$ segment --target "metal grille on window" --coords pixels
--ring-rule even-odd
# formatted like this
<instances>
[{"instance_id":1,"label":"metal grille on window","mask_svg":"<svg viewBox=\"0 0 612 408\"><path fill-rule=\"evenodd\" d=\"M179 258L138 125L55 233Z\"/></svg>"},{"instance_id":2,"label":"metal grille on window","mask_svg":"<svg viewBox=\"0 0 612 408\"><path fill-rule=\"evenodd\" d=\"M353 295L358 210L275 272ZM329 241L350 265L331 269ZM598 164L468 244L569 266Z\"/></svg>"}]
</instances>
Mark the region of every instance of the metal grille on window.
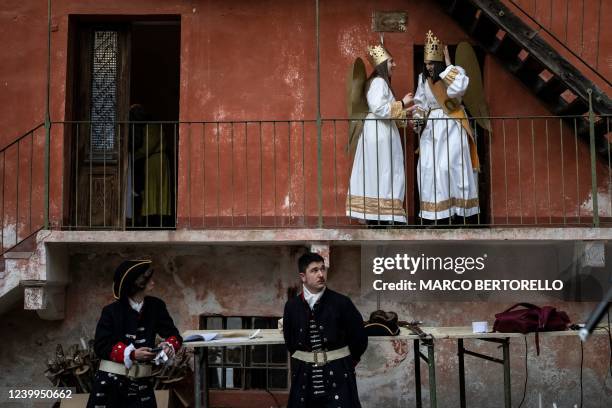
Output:
<instances>
[{"instance_id":1,"label":"metal grille on window","mask_svg":"<svg viewBox=\"0 0 612 408\"><path fill-rule=\"evenodd\" d=\"M261 346L210 347L208 352L209 372L209 386L213 389L239 389L287 390L289 385L288 374L288 355L284 345L265 345ZM214 316L202 316L201 327L208 330L237 329L265 329L276 328L278 317L254 317L240 316L236 317Z\"/></svg>"},{"instance_id":2,"label":"metal grille on window","mask_svg":"<svg viewBox=\"0 0 612 408\"><path fill-rule=\"evenodd\" d=\"M91 150L93 155L92 159L107 159L109 154L115 150L116 131L115 123L117 108L118 32L114 31L94 31L94 40L92 68L91 101Z\"/></svg>"}]
</instances>

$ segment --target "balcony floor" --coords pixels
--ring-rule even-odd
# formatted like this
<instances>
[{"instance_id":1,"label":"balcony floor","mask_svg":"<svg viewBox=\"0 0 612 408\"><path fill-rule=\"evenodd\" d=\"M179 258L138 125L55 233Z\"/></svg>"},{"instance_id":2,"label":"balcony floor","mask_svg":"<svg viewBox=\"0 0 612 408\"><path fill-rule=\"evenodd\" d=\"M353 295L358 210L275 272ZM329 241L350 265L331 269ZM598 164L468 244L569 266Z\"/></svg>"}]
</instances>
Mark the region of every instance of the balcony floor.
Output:
<instances>
[{"instance_id":1,"label":"balcony floor","mask_svg":"<svg viewBox=\"0 0 612 408\"><path fill-rule=\"evenodd\" d=\"M36 241L51 244L135 244L141 245L152 244L182 245L187 244L227 245L278 244L298 244L315 242L340 244L404 241L494 241L511 240L522 241L526 240L547 241L590 240L612 240L612 228L477 228L435 229L387 229L383 230L367 229L294 229L194 230L107 231L40 231Z\"/></svg>"}]
</instances>

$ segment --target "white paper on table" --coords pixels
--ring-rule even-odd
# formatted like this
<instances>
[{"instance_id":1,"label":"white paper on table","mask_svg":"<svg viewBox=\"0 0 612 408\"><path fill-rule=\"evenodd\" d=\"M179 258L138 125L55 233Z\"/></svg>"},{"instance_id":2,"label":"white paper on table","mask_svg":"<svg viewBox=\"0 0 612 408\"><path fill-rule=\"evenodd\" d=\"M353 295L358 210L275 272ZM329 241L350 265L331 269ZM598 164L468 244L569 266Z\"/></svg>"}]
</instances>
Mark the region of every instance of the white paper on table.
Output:
<instances>
[{"instance_id":1,"label":"white paper on table","mask_svg":"<svg viewBox=\"0 0 612 408\"><path fill-rule=\"evenodd\" d=\"M194 334L187 336L183 339L184 342L203 341L208 342L206 341L211 341L219 337L218 333L205 333L203 334Z\"/></svg>"},{"instance_id":2,"label":"white paper on table","mask_svg":"<svg viewBox=\"0 0 612 408\"><path fill-rule=\"evenodd\" d=\"M250 340L250 338L248 337L234 337L224 338L220 337L222 338L216 338L206 342L213 343L233 343L246 342Z\"/></svg>"},{"instance_id":3,"label":"white paper on table","mask_svg":"<svg viewBox=\"0 0 612 408\"><path fill-rule=\"evenodd\" d=\"M223 336L223 334L217 333L212 333L194 334L187 336L183 339L185 343L186 342L201 341L214 343L215 342L226 342L231 343L240 342L244 342L249 340L264 337L260 334L261 330L257 329L251 334L248 337L244 336Z\"/></svg>"}]
</instances>

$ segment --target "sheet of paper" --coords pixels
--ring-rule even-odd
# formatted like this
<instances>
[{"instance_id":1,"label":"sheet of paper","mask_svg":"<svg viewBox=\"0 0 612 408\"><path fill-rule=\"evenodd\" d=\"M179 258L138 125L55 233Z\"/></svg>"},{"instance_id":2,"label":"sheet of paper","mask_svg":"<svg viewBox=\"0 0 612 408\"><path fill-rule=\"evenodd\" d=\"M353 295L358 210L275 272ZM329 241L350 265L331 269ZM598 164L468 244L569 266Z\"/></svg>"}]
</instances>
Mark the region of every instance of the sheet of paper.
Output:
<instances>
[{"instance_id":1,"label":"sheet of paper","mask_svg":"<svg viewBox=\"0 0 612 408\"><path fill-rule=\"evenodd\" d=\"M217 338L218 337L218 333L206 333L202 334L196 334L190 335L182 339L186 342L197 341L212 341L212 340Z\"/></svg>"}]
</instances>

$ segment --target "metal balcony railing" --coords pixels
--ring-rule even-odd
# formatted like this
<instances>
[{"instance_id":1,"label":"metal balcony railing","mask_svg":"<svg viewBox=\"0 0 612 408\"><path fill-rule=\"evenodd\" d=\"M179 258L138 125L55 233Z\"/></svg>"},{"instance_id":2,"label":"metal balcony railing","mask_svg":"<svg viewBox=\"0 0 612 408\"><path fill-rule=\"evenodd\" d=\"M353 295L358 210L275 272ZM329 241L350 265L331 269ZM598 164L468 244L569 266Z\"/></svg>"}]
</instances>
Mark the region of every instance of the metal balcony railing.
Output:
<instances>
[{"instance_id":1,"label":"metal balcony railing","mask_svg":"<svg viewBox=\"0 0 612 408\"><path fill-rule=\"evenodd\" d=\"M480 170L475 173L467 161L468 136L454 137L443 134L458 128L454 119L428 119L438 135L422 133L421 138L432 137L433 143L421 143L411 121L403 121L397 131L391 120L364 120L333 119L286 121L262 121L105 123L92 144L92 122L54 122L50 132L48 157L45 129L40 125L0 150L2 243L3 254L45 226L45 212L49 213L49 228L68 230L233 229L273 228L346 228L495 227L612 226L612 155L610 141L610 117L495 117L489 118L491 131L483 130L473 118L469 120L478 151ZM356 124L367 128L363 143L350 146L349 133ZM478 209L448 217L444 210L454 207ZM429 190L429 201L424 200L420 187ZM595 129L604 136L595 139ZM355 166L363 170L355 177ZM471 177L472 189L465 188ZM427 156L429 169L423 168ZM420 211L429 210L429 218Z\"/></svg>"},{"instance_id":2,"label":"metal balcony railing","mask_svg":"<svg viewBox=\"0 0 612 408\"><path fill-rule=\"evenodd\" d=\"M88 143L92 122L55 122L56 136L63 136L72 153L64 163L62 192L52 224L55 229L127 229L310 228L409 227L508 226L589 226L612 225L612 174L610 144L595 146L589 137L588 120L581 116L569 117L490 117L491 131L486 131L470 118L481 166L477 173L468 168L469 136L431 135L433 143L421 144L411 122L403 122L393 137L389 120L322 119L320 136L316 120L113 123L107 142ZM377 130L366 135L369 142L351 148L348 136L352 121ZM447 119L429 119L437 133L457 131L456 121ZM351 191L351 176L356 165L363 169L354 188L361 192ZM609 128L610 117L593 118L594 126ZM423 200L419 185L429 190L429 200ZM458 213L448 218L448 208ZM421 207L430 214L421 213Z\"/></svg>"}]
</instances>

